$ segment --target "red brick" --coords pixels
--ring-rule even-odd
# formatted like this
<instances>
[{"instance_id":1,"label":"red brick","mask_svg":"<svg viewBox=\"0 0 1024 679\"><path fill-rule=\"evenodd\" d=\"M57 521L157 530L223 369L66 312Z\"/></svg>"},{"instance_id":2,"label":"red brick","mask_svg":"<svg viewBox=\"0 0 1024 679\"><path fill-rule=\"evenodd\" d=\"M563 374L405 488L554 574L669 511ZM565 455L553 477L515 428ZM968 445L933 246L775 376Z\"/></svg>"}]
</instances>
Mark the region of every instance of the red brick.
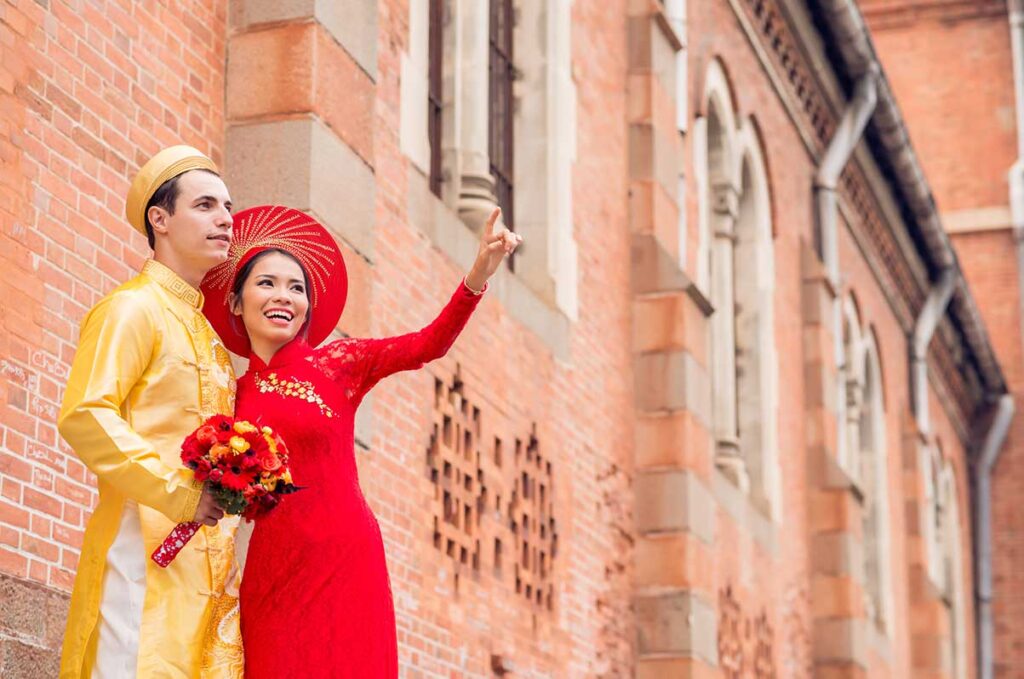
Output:
<instances>
[{"instance_id":1,"label":"red brick","mask_svg":"<svg viewBox=\"0 0 1024 679\"><path fill-rule=\"evenodd\" d=\"M41 493L30 487L25 487L23 493L23 500L26 507L43 512L49 515L60 518L62 512L62 506L61 501L52 495Z\"/></svg>"},{"instance_id":2,"label":"red brick","mask_svg":"<svg viewBox=\"0 0 1024 679\"><path fill-rule=\"evenodd\" d=\"M19 553L11 550L6 546L0 544L0 571L19 577L26 577L28 570L28 559Z\"/></svg>"},{"instance_id":3,"label":"red brick","mask_svg":"<svg viewBox=\"0 0 1024 679\"><path fill-rule=\"evenodd\" d=\"M59 555L59 548L55 545L45 540L40 539L33 536L23 536L21 547L24 551L47 561L55 562Z\"/></svg>"}]
</instances>

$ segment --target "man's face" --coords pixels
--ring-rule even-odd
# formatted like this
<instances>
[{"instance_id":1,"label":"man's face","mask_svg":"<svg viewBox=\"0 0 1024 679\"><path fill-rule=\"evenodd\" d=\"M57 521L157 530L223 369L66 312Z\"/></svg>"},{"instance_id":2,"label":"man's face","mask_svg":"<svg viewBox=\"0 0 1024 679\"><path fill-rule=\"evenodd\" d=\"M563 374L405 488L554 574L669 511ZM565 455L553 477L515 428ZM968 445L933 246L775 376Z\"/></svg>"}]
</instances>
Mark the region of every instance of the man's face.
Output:
<instances>
[{"instance_id":1,"label":"man's face","mask_svg":"<svg viewBox=\"0 0 1024 679\"><path fill-rule=\"evenodd\" d=\"M231 200L224 182L219 176L200 170L191 170L181 175L178 180L178 194L173 215L157 207L158 214L150 214L154 230L178 261L188 262L198 269L207 271L227 259L232 232Z\"/></svg>"}]
</instances>

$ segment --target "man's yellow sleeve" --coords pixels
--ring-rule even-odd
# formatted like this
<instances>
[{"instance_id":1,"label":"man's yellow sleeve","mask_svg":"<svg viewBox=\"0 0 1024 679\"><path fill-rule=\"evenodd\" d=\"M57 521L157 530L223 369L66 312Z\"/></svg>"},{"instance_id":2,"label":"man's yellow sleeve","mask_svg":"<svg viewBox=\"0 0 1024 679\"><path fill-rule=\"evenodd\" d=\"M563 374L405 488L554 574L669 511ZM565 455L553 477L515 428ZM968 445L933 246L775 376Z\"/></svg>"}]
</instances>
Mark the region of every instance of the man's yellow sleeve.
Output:
<instances>
[{"instance_id":1,"label":"man's yellow sleeve","mask_svg":"<svg viewBox=\"0 0 1024 679\"><path fill-rule=\"evenodd\" d=\"M150 364L158 337L156 326L144 298L134 291L120 291L100 302L83 321L79 345L71 369L58 423L60 433L87 467L104 483L108 484L127 497L159 511L176 523L194 520L201 493L187 481L181 470L172 469L163 462L154 448L130 426L123 416L124 406L133 388Z\"/></svg>"}]
</instances>

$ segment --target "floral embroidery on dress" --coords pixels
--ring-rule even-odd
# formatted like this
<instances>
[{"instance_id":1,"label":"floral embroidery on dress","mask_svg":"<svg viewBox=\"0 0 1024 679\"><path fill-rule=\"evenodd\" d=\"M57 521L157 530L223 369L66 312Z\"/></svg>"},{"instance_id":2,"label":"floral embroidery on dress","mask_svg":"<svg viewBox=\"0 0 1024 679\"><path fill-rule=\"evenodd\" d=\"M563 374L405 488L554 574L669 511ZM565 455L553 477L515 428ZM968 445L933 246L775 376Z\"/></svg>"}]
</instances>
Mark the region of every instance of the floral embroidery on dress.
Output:
<instances>
[{"instance_id":1,"label":"floral embroidery on dress","mask_svg":"<svg viewBox=\"0 0 1024 679\"><path fill-rule=\"evenodd\" d=\"M261 393L276 393L286 397L295 398L316 404L324 416L328 418L333 418L335 414L331 408L325 404L321 396L317 394L312 383L307 381L280 379L275 371L268 374L266 378L261 377L258 373L254 374L254 381L257 388Z\"/></svg>"},{"instance_id":2,"label":"floral embroidery on dress","mask_svg":"<svg viewBox=\"0 0 1024 679\"><path fill-rule=\"evenodd\" d=\"M200 679L231 679L241 677L244 671L244 658L243 645L240 626L239 598L228 595L220 595L213 598L212 613L204 639L200 671Z\"/></svg>"}]
</instances>

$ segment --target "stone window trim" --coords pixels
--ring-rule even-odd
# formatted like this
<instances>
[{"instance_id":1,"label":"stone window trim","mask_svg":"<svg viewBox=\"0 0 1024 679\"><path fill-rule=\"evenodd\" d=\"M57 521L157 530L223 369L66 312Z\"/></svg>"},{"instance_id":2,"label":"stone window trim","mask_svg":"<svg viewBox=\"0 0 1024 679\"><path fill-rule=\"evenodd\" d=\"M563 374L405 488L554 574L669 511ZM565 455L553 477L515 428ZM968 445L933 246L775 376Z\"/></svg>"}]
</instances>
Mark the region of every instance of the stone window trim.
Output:
<instances>
[{"instance_id":1,"label":"stone window trim","mask_svg":"<svg viewBox=\"0 0 1024 679\"><path fill-rule=\"evenodd\" d=\"M941 524L942 520L941 465L942 453L937 441L931 440L918 443L918 466L921 479L922 496L920 506L921 533L923 545L923 556L926 576L933 592L940 596L946 589L946 576L943 552Z\"/></svg>"},{"instance_id":2,"label":"stone window trim","mask_svg":"<svg viewBox=\"0 0 1024 679\"><path fill-rule=\"evenodd\" d=\"M950 616L950 641L954 670L953 676L968 677L967 634L968 627L966 601L968 588L965 586L964 551L963 539L964 533L960 517L960 500L958 476L953 465L947 459L940 474L941 526L942 530L943 558L946 583L943 594Z\"/></svg>"},{"instance_id":3,"label":"stone window trim","mask_svg":"<svg viewBox=\"0 0 1024 679\"><path fill-rule=\"evenodd\" d=\"M711 319L712 427L716 443L716 467L748 497L761 513L777 521L781 518L781 475L778 458L778 365L773 312L774 275L773 234L770 180L755 119L737 119L731 89L723 64L715 59L706 72L702 113L694 127L697 163L695 177L698 190L699 232L695 266L698 287L707 292L715 312ZM737 256L750 261L755 276L735 275Z\"/></svg>"},{"instance_id":4,"label":"stone window trim","mask_svg":"<svg viewBox=\"0 0 1024 679\"><path fill-rule=\"evenodd\" d=\"M578 259L573 220L572 170L576 154L575 124L576 98L571 56L571 0L511 0L514 19L513 35L514 77L512 88L514 203L508 211L524 241L515 258L515 274L517 293L523 312L535 313L539 302L566 320L552 322L552 313L526 325L549 328L539 334L547 340L578 317ZM443 102L441 132L440 200L450 213L465 223L463 229L474 235L498 202L489 149L489 2L463 3L443 0ZM407 51L401 55L400 148L411 164L410 185L418 183L417 173L429 178L433 155L427 142L429 49L429 0L409 0L410 34ZM445 217L424 229L438 247L461 264L449 227L452 221ZM410 214L410 221L424 223L436 210L418 196L420 215ZM533 293L530 300L523 300L520 287Z\"/></svg>"},{"instance_id":5,"label":"stone window trim","mask_svg":"<svg viewBox=\"0 0 1024 679\"><path fill-rule=\"evenodd\" d=\"M848 476L852 490L862 506L865 611L874 622L874 628L883 638L891 640L894 632L894 607L892 555L892 542L888 520L890 513L890 478L887 466L888 462L883 378L877 340L873 328L864 325L855 300L851 295L844 300L843 307L847 363L845 367L848 404L846 412L847 420L841 434L847 437L851 459L839 465Z\"/></svg>"}]
</instances>

